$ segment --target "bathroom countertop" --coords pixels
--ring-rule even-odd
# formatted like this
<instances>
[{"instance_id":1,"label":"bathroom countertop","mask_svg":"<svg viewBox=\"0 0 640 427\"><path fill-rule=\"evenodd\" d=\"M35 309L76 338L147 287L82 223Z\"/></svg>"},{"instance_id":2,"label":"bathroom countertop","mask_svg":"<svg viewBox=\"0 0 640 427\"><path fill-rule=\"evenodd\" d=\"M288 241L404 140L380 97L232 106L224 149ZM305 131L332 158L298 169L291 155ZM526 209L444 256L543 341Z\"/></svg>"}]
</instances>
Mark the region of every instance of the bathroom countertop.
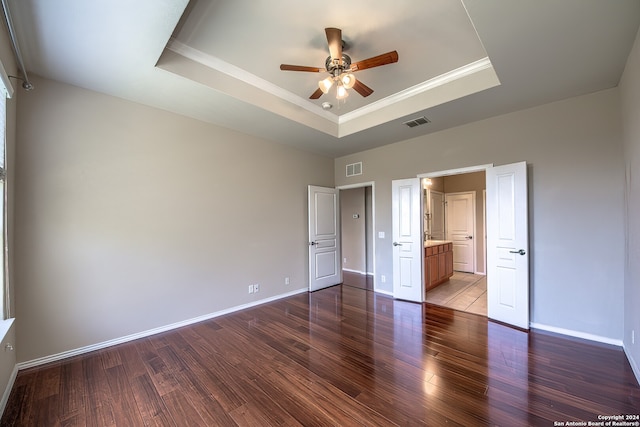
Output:
<instances>
[{"instance_id":1,"label":"bathroom countertop","mask_svg":"<svg viewBox=\"0 0 640 427\"><path fill-rule=\"evenodd\" d=\"M452 241L446 240L428 240L424 242L424 247L430 247L439 245L443 244L452 243Z\"/></svg>"}]
</instances>

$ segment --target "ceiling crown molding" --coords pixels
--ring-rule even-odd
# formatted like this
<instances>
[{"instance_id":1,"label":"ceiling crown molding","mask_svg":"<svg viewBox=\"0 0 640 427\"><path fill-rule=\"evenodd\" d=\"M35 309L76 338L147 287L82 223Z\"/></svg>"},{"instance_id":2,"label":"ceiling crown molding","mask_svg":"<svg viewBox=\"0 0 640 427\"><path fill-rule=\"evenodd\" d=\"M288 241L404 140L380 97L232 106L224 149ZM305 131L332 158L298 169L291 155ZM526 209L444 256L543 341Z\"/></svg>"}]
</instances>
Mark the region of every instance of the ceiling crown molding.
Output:
<instances>
[{"instance_id":1,"label":"ceiling crown molding","mask_svg":"<svg viewBox=\"0 0 640 427\"><path fill-rule=\"evenodd\" d=\"M196 62L227 75L293 104L332 122L338 124L338 117L334 114L323 110L321 106L318 106L307 100L270 82L259 77L221 59L212 55L207 54L197 49L191 47L173 38L167 43L167 49L186 58Z\"/></svg>"},{"instance_id":2,"label":"ceiling crown molding","mask_svg":"<svg viewBox=\"0 0 640 427\"><path fill-rule=\"evenodd\" d=\"M500 84L488 56L430 79L353 111L339 115L333 113L312 102L219 58L191 47L175 39L171 39L167 45L166 49L181 57L237 80L261 92L277 98L306 112L307 116L302 115L291 116L291 111L277 107L273 103L269 103L271 110L299 123L311 126L323 132L338 138L359 132L417 111L424 110L435 106ZM245 97L244 100L257 106L255 97ZM325 120L329 127L316 123L317 119ZM219 87L218 90L225 91L227 87Z\"/></svg>"},{"instance_id":3,"label":"ceiling crown molding","mask_svg":"<svg viewBox=\"0 0 640 427\"><path fill-rule=\"evenodd\" d=\"M384 108L404 101L428 91L479 72L493 68L488 56L479 60L445 73L379 100L353 111L340 116L338 122L340 124L345 123Z\"/></svg>"}]
</instances>

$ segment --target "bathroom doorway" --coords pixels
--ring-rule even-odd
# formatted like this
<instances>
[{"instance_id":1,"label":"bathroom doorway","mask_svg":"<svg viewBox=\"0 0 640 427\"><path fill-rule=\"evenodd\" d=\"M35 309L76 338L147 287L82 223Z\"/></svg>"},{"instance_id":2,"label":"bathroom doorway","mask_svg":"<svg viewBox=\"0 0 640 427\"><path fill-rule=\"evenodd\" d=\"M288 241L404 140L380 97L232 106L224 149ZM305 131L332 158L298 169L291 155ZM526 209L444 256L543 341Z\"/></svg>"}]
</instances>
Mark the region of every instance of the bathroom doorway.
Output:
<instances>
[{"instance_id":1,"label":"bathroom doorway","mask_svg":"<svg viewBox=\"0 0 640 427\"><path fill-rule=\"evenodd\" d=\"M440 242L451 244L453 252L453 275L441 283L426 290L425 302L480 315L487 316L486 246L485 225L485 197L486 181L485 170L478 171L438 176L431 176L422 179L424 200L423 214L425 241L425 253L427 245L434 245ZM458 211L470 208L472 218L467 218L458 212L451 212L454 208ZM424 272L430 271L430 267L424 265ZM429 258L425 257L425 263L429 263Z\"/></svg>"}]
</instances>

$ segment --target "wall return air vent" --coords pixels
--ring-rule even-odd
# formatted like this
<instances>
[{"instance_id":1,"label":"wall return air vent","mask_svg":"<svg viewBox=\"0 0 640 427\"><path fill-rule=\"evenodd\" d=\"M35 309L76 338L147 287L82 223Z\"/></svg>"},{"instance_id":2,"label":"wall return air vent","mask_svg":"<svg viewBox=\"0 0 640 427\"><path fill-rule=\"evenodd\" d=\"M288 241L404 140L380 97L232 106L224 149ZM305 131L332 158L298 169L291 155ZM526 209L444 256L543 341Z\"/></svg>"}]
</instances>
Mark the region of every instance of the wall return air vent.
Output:
<instances>
[{"instance_id":1,"label":"wall return air vent","mask_svg":"<svg viewBox=\"0 0 640 427\"><path fill-rule=\"evenodd\" d=\"M422 116L402 123L405 125L412 128L418 126L430 123L430 120L425 117L426 116Z\"/></svg>"},{"instance_id":2,"label":"wall return air vent","mask_svg":"<svg viewBox=\"0 0 640 427\"><path fill-rule=\"evenodd\" d=\"M349 177L358 175L362 175L362 162L357 162L359 163L355 163L346 165L346 176Z\"/></svg>"}]
</instances>

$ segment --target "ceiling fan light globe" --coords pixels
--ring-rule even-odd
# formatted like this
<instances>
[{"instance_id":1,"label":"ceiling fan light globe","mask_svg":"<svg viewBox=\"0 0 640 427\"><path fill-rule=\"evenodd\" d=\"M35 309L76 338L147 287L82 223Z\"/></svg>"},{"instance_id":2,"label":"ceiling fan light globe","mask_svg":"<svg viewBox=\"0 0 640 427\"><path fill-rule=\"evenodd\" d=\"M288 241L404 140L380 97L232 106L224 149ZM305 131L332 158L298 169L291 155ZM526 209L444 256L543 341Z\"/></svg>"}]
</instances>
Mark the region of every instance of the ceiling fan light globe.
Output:
<instances>
[{"instance_id":1,"label":"ceiling fan light globe","mask_svg":"<svg viewBox=\"0 0 640 427\"><path fill-rule=\"evenodd\" d=\"M337 88L337 93L336 98L339 100L344 99L349 96L349 94L346 87L342 85L338 85Z\"/></svg>"},{"instance_id":2,"label":"ceiling fan light globe","mask_svg":"<svg viewBox=\"0 0 640 427\"><path fill-rule=\"evenodd\" d=\"M326 79L320 80L318 84L320 89L321 89L324 94L328 93L329 89L331 88L333 84L333 80L331 77L327 77Z\"/></svg>"},{"instance_id":3,"label":"ceiling fan light globe","mask_svg":"<svg viewBox=\"0 0 640 427\"><path fill-rule=\"evenodd\" d=\"M343 73L340 77L341 80L344 87L348 89L351 89L354 85L356 81L356 79L354 75L350 73Z\"/></svg>"}]
</instances>

